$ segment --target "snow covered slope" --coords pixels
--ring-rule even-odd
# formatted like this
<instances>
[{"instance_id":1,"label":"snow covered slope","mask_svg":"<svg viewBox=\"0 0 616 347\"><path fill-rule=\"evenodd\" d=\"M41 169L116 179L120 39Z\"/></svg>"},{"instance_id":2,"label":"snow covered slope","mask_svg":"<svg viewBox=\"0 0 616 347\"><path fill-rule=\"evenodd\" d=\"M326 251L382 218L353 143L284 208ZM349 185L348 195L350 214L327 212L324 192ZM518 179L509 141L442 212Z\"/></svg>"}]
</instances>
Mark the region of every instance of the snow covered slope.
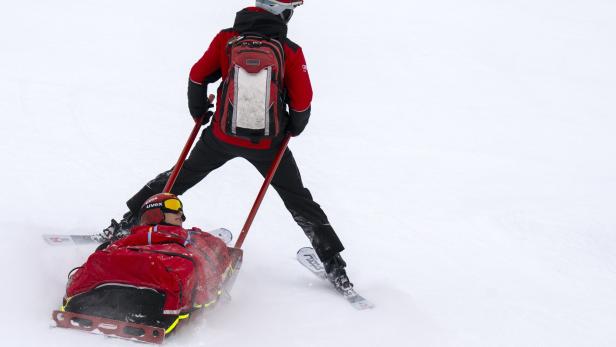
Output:
<instances>
[{"instance_id":1,"label":"snow covered slope","mask_svg":"<svg viewBox=\"0 0 616 347\"><path fill-rule=\"evenodd\" d=\"M349 274L359 291L378 305L373 311L357 312L295 262L295 251L308 243L272 190L267 196L244 245L246 262L233 291L234 300L167 341L170 346L616 346L616 223L614 216L616 189L616 104L615 2L607 0L431 1L308 1L295 12L289 36L303 46L315 89L313 116L305 133L290 142L304 179L345 243ZM42 233L92 233L125 211L124 203L144 182L173 164L192 126L185 100L188 71L217 31L232 24L235 12L251 1L80 1L6 0L0 6L0 181L4 186L0 206L3 233L0 249L3 346L133 346L128 342L50 328L50 312L59 306L69 270L85 261L92 248L49 248L40 239ZM239 232L262 180L249 163L234 159L184 196L189 224L209 228L224 226Z\"/></svg>"}]
</instances>

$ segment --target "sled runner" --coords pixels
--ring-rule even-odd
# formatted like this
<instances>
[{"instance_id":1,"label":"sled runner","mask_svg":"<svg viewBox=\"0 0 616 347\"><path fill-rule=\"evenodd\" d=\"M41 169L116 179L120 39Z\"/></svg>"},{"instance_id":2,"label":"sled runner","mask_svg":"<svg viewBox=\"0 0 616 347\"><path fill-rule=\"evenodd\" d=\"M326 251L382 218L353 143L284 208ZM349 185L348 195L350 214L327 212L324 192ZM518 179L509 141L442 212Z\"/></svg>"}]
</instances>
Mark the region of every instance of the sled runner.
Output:
<instances>
[{"instance_id":1,"label":"sled runner","mask_svg":"<svg viewBox=\"0 0 616 347\"><path fill-rule=\"evenodd\" d=\"M165 329L145 325L137 324L88 315L62 311L53 311L52 317L58 327L67 328L72 328L94 333L99 333L126 339L136 340L144 342L162 344L165 334Z\"/></svg>"}]
</instances>

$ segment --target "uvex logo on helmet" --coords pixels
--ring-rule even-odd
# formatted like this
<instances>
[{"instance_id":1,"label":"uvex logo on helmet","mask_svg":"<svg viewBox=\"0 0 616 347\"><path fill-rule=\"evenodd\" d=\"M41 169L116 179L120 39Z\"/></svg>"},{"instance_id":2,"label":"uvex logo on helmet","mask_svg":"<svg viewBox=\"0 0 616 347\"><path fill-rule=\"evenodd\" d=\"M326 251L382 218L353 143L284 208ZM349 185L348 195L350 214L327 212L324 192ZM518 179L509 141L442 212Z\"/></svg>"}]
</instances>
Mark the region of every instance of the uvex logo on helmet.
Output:
<instances>
[{"instance_id":1,"label":"uvex logo on helmet","mask_svg":"<svg viewBox=\"0 0 616 347\"><path fill-rule=\"evenodd\" d=\"M303 4L305 2L302 0L256 0L256 6L264 9L274 14L278 15L282 14L286 10L292 10L297 7Z\"/></svg>"},{"instance_id":2,"label":"uvex logo on helmet","mask_svg":"<svg viewBox=\"0 0 616 347\"><path fill-rule=\"evenodd\" d=\"M143 208L144 210L148 210L154 208L161 208L163 207L163 203L161 202L156 202L158 203L154 203L146 204Z\"/></svg>"}]
</instances>

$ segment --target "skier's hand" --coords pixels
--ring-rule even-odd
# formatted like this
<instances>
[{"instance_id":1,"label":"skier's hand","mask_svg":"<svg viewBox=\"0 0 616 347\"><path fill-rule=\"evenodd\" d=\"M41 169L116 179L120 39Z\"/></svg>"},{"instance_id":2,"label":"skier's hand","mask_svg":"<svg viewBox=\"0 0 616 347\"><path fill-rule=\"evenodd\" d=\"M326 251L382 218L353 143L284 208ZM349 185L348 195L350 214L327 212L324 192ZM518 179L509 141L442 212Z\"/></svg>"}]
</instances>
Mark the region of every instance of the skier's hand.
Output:
<instances>
[{"instance_id":1,"label":"skier's hand","mask_svg":"<svg viewBox=\"0 0 616 347\"><path fill-rule=\"evenodd\" d=\"M213 106L214 95L210 94L207 98L207 84L198 84L189 79L188 88L188 107L191 115L195 120L203 116L202 124L208 123L210 119L213 114L210 110Z\"/></svg>"},{"instance_id":2,"label":"skier's hand","mask_svg":"<svg viewBox=\"0 0 616 347\"><path fill-rule=\"evenodd\" d=\"M210 94L208 98L207 97L206 102L204 106L204 113L202 113L203 117L202 121L202 125L206 125L210 120L214 113L214 112L210 110L214 106L213 102L215 98L214 94ZM196 122L199 117L197 117L193 116Z\"/></svg>"},{"instance_id":3,"label":"skier's hand","mask_svg":"<svg viewBox=\"0 0 616 347\"><path fill-rule=\"evenodd\" d=\"M305 128L308 123L310 117L311 109L310 107L304 111L300 112L295 111L291 109L289 113L289 122L287 126L287 131L294 137L300 135Z\"/></svg>"}]
</instances>

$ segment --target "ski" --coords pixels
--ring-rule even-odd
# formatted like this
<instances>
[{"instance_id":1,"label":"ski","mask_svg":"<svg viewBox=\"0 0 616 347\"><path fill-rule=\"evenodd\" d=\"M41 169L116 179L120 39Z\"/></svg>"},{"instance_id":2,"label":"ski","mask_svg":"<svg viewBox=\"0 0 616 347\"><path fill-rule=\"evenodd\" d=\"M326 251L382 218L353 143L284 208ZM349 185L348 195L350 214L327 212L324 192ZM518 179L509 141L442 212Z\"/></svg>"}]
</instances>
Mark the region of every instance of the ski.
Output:
<instances>
[{"instance_id":1,"label":"ski","mask_svg":"<svg viewBox=\"0 0 616 347\"><path fill-rule=\"evenodd\" d=\"M73 235L51 234L44 234L42 236L45 242L50 245L54 246L65 245L74 245L93 244L105 242L104 241L100 234L88 235Z\"/></svg>"},{"instance_id":2,"label":"ski","mask_svg":"<svg viewBox=\"0 0 616 347\"><path fill-rule=\"evenodd\" d=\"M52 234L44 234L42 236L45 242L50 245L55 246L77 245L94 244L99 244L105 242L105 239L100 234L86 235L74 235ZM233 236L232 232L225 228L219 228L214 230L204 231L221 239L228 245L233 240Z\"/></svg>"},{"instance_id":3,"label":"ski","mask_svg":"<svg viewBox=\"0 0 616 347\"><path fill-rule=\"evenodd\" d=\"M301 265L302 265L319 278L323 280L328 280L327 277L324 266L319 259L314 249L310 247L303 247L297 251L297 259ZM352 288L340 294L355 308L361 310L374 308L374 304L359 294Z\"/></svg>"},{"instance_id":4,"label":"ski","mask_svg":"<svg viewBox=\"0 0 616 347\"><path fill-rule=\"evenodd\" d=\"M205 231L206 232L221 239L227 246L231 243L233 239L233 235L231 231L225 228L219 228L217 229Z\"/></svg>"}]
</instances>

